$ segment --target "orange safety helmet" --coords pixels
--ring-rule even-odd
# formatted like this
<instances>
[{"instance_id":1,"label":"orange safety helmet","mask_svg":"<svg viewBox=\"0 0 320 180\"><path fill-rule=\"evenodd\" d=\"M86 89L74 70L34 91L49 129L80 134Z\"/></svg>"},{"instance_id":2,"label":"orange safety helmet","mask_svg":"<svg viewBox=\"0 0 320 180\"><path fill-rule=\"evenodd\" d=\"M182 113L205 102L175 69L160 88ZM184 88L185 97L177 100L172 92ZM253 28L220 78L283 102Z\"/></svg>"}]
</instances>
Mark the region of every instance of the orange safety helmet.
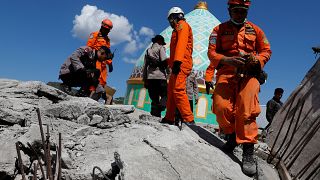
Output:
<instances>
[{"instance_id":1,"label":"orange safety helmet","mask_svg":"<svg viewBox=\"0 0 320 180\"><path fill-rule=\"evenodd\" d=\"M228 0L228 5L241 5L248 6L249 7L251 3L251 0Z\"/></svg>"},{"instance_id":2,"label":"orange safety helmet","mask_svg":"<svg viewBox=\"0 0 320 180\"><path fill-rule=\"evenodd\" d=\"M101 26L108 29L112 29L113 28L113 24L111 20L109 19L104 19L101 24Z\"/></svg>"}]
</instances>

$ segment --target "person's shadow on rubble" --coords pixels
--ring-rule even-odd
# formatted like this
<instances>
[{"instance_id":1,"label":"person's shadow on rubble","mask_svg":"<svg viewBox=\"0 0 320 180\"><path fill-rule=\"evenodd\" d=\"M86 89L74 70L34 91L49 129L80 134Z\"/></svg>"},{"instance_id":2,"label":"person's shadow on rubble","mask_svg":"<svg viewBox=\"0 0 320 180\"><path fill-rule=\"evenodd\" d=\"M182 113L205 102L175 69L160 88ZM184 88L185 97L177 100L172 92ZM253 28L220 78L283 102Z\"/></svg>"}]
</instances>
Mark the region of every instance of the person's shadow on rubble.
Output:
<instances>
[{"instance_id":1,"label":"person's shadow on rubble","mask_svg":"<svg viewBox=\"0 0 320 180\"><path fill-rule=\"evenodd\" d=\"M224 144L225 143L213 134L209 132L205 129L199 126L195 125L187 125L189 128L199 135L199 137L206 141L208 143L217 148L221 150L221 149ZM234 154L228 153L224 153L228 156L235 162L239 164L241 167L241 162Z\"/></svg>"}]
</instances>

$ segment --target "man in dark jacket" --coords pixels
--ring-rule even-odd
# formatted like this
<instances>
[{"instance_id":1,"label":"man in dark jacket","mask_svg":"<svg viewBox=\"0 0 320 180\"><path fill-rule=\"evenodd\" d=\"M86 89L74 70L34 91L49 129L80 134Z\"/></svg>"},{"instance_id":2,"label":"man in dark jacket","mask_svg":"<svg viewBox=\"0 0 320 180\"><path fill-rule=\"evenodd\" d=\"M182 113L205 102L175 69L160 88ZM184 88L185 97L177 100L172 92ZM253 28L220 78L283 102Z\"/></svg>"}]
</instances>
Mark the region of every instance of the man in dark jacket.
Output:
<instances>
[{"instance_id":1,"label":"man in dark jacket","mask_svg":"<svg viewBox=\"0 0 320 180\"><path fill-rule=\"evenodd\" d=\"M281 88L276 88L274 92L274 95L272 99L267 102L266 111L266 118L269 123L268 124L265 128L265 130L267 130L271 123L274 117L278 110L282 107L283 103L281 100L284 90Z\"/></svg>"},{"instance_id":2,"label":"man in dark jacket","mask_svg":"<svg viewBox=\"0 0 320 180\"><path fill-rule=\"evenodd\" d=\"M101 72L96 68L96 61L102 62L108 59L111 54L110 49L104 46L103 46L98 50L85 46L79 48L69 56L61 66L58 78L62 80L64 85L68 87L69 91L73 87L80 87L79 93L76 95L81 96L90 96L91 90L92 88L94 91L99 83L98 79Z\"/></svg>"}]
</instances>

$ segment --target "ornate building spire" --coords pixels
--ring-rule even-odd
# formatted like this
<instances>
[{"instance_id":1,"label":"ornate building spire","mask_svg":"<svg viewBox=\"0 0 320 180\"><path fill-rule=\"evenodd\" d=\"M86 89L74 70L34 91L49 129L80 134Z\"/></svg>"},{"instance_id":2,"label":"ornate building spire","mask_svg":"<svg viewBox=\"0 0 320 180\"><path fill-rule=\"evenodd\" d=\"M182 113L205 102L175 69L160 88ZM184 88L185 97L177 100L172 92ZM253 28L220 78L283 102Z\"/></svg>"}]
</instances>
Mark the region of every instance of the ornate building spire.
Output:
<instances>
[{"instance_id":1,"label":"ornate building spire","mask_svg":"<svg viewBox=\"0 0 320 180\"><path fill-rule=\"evenodd\" d=\"M206 2L204 1L199 1L197 5L196 5L194 9L203 9L208 10L208 7Z\"/></svg>"}]
</instances>

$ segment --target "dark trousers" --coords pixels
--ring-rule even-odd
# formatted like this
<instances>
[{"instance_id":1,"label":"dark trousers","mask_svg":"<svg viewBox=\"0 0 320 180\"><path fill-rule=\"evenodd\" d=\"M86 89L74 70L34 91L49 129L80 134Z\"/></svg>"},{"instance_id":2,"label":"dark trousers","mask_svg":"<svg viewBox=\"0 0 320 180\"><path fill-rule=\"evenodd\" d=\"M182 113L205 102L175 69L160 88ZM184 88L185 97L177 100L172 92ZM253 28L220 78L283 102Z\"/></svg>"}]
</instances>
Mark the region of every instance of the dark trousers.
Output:
<instances>
[{"instance_id":1,"label":"dark trousers","mask_svg":"<svg viewBox=\"0 0 320 180\"><path fill-rule=\"evenodd\" d=\"M89 87L92 86L96 87L98 84L99 83L98 79L100 72L99 74L99 70L94 70L80 71L77 71L66 74L60 75L59 78L64 82L62 83L69 87L81 87L81 89L85 91L89 91Z\"/></svg>"},{"instance_id":2,"label":"dark trousers","mask_svg":"<svg viewBox=\"0 0 320 180\"><path fill-rule=\"evenodd\" d=\"M193 100L189 100L190 107L192 112L193 112Z\"/></svg>"},{"instance_id":3,"label":"dark trousers","mask_svg":"<svg viewBox=\"0 0 320 180\"><path fill-rule=\"evenodd\" d=\"M151 115L159 117L161 117L161 111L163 111L164 110L166 106L167 96L167 82L166 80L154 79L148 79L148 90L149 96L151 100Z\"/></svg>"}]
</instances>

